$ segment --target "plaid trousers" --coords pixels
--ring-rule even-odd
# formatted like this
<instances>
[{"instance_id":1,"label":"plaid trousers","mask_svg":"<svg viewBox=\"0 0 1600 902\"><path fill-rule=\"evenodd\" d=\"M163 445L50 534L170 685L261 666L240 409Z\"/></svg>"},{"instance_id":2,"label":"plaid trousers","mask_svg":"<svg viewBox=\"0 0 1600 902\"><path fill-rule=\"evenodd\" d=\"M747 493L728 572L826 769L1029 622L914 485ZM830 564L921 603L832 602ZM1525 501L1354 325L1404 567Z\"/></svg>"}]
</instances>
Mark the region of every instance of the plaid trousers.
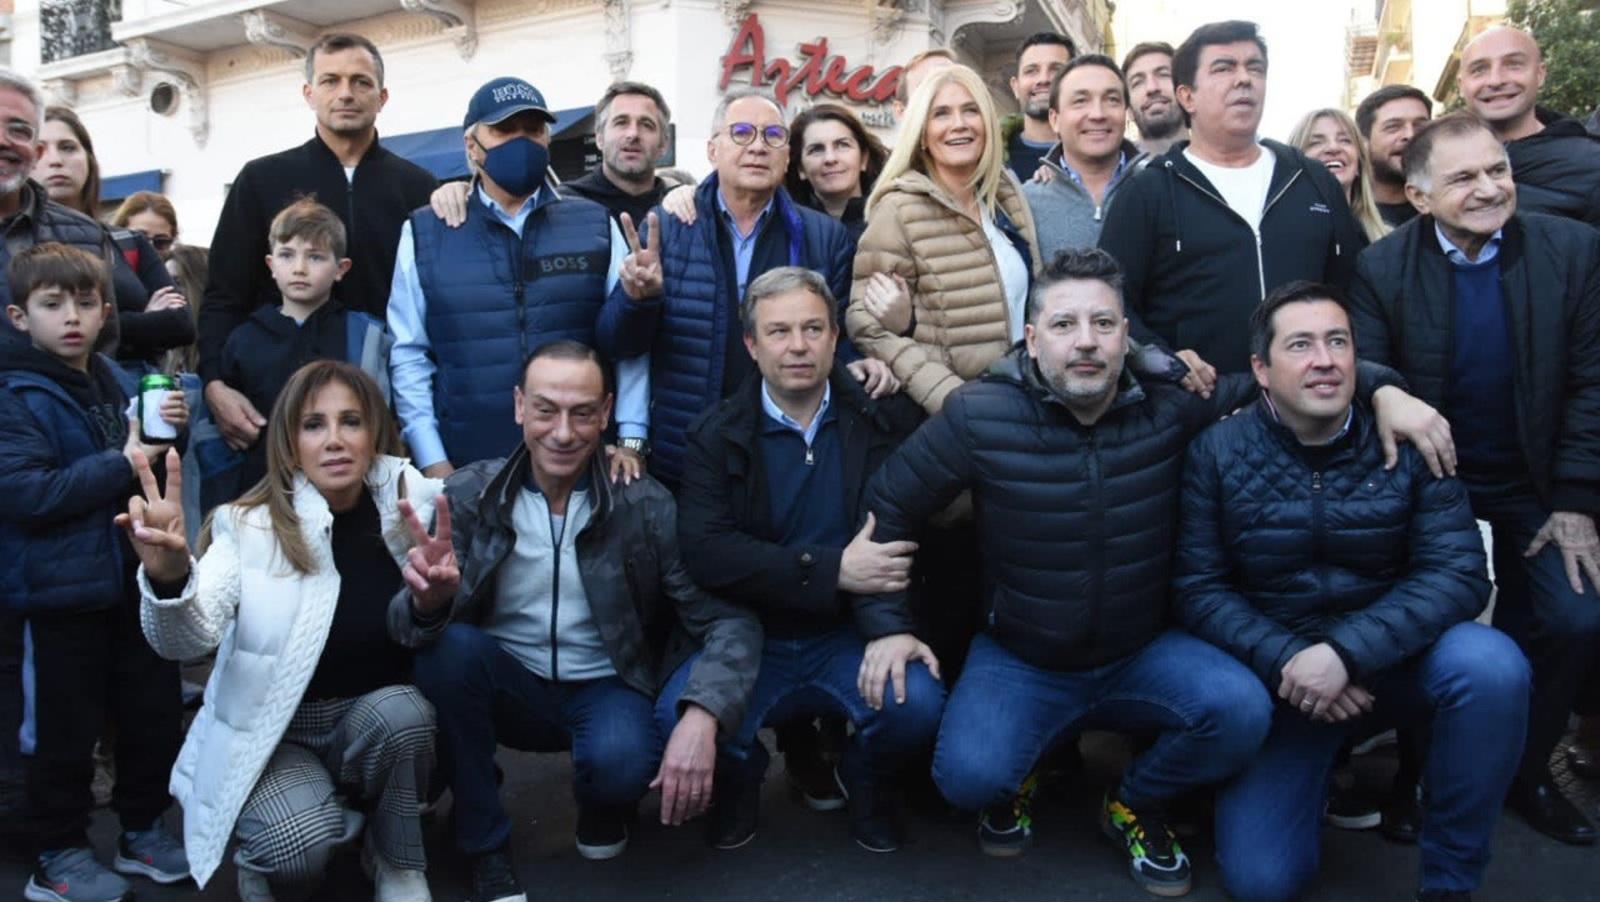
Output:
<instances>
[{"instance_id":1,"label":"plaid trousers","mask_svg":"<svg viewBox=\"0 0 1600 902\"><path fill-rule=\"evenodd\" d=\"M314 884L321 876L335 848L354 839L361 828L363 816L346 808L346 802L364 810L370 850L398 869L425 870L426 864L418 809L435 762L434 742L435 720L432 705L412 686L395 684L353 699L304 701L293 716L282 739L245 802L235 826L239 847L234 859L238 866L265 873L276 888Z\"/></svg>"}]
</instances>

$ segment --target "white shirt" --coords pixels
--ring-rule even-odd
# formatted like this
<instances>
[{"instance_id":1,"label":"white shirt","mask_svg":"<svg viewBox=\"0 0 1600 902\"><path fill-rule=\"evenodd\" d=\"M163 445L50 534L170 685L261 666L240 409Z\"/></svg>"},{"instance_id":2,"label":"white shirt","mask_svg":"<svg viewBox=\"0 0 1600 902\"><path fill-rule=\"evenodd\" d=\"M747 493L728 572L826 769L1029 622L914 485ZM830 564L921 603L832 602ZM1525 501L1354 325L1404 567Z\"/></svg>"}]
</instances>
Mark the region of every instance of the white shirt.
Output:
<instances>
[{"instance_id":1,"label":"white shirt","mask_svg":"<svg viewBox=\"0 0 1600 902\"><path fill-rule=\"evenodd\" d=\"M1002 289L1006 302L1008 333L1010 341L1014 342L1022 338L1030 273L1026 262L1007 236L994 222L992 216L985 214L983 218L983 228L995 258Z\"/></svg>"},{"instance_id":2,"label":"white shirt","mask_svg":"<svg viewBox=\"0 0 1600 902\"><path fill-rule=\"evenodd\" d=\"M1258 235L1273 174L1275 155L1267 148L1258 146L1259 153L1256 160L1247 166L1239 168L1219 166L1199 158L1188 149L1184 149L1184 155L1211 182L1228 206L1241 216Z\"/></svg>"}]
</instances>

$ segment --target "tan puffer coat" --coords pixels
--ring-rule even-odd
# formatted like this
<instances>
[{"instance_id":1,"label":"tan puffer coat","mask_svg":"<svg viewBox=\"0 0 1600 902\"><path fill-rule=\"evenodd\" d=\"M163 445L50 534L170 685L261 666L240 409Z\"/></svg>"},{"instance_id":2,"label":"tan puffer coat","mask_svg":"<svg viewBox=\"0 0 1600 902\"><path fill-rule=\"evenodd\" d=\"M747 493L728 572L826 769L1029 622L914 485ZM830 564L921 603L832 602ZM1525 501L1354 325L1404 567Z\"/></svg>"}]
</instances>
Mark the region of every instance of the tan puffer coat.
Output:
<instances>
[{"instance_id":1,"label":"tan puffer coat","mask_svg":"<svg viewBox=\"0 0 1600 902\"><path fill-rule=\"evenodd\" d=\"M874 208L854 259L851 301L846 314L846 328L856 347L864 354L887 362L913 398L930 413L938 412L947 394L966 381L977 377L1008 349L1006 302L993 252L980 223L960 211L954 200L926 174L910 172L898 178ZM891 334L863 305L864 290L873 273L898 273L910 286L916 325L911 336ZM1027 241L1036 274L1040 258L1033 219L1016 179L1007 171L998 191L998 206Z\"/></svg>"}]
</instances>

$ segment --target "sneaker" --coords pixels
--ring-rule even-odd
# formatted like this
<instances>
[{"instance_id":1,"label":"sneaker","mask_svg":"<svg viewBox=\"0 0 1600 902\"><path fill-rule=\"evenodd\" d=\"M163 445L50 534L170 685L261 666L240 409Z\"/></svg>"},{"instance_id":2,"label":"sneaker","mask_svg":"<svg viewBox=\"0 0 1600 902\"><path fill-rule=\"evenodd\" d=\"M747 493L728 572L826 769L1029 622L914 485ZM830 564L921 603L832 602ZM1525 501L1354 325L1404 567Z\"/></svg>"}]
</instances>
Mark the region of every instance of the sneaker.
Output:
<instances>
[{"instance_id":1,"label":"sneaker","mask_svg":"<svg viewBox=\"0 0 1600 902\"><path fill-rule=\"evenodd\" d=\"M190 878L190 867L183 844L159 819L150 829L139 831L128 831L121 834L118 845L118 854L113 864L114 869L122 874L143 876L160 884L173 884Z\"/></svg>"},{"instance_id":2,"label":"sneaker","mask_svg":"<svg viewBox=\"0 0 1600 902\"><path fill-rule=\"evenodd\" d=\"M1158 811L1146 811L1142 816L1108 794L1102 810L1102 829L1109 838L1123 845L1129 858L1130 872L1137 883L1150 894L1166 897L1184 896L1191 890L1191 865L1164 818Z\"/></svg>"},{"instance_id":3,"label":"sneaker","mask_svg":"<svg viewBox=\"0 0 1600 902\"><path fill-rule=\"evenodd\" d=\"M240 902L275 902L271 887L265 874L240 866L236 866L237 880L236 879L237 893Z\"/></svg>"},{"instance_id":4,"label":"sneaker","mask_svg":"<svg viewBox=\"0 0 1600 902\"><path fill-rule=\"evenodd\" d=\"M893 789L868 782L857 783L846 789L840 777L835 772L836 790L849 800L852 837L860 847L870 852L885 853L898 851L902 839L898 821L899 807Z\"/></svg>"},{"instance_id":5,"label":"sneaker","mask_svg":"<svg viewBox=\"0 0 1600 902\"><path fill-rule=\"evenodd\" d=\"M502 849L474 857L471 864L473 892L472 902L527 902L526 894L517 878L508 855Z\"/></svg>"},{"instance_id":6,"label":"sneaker","mask_svg":"<svg viewBox=\"0 0 1600 902\"><path fill-rule=\"evenodd\" d=\"M1403 783L1398 780L1383 808L1381 834L1389 841L1405 845L1415 845L1419 841L1424 817L1424 790L1420 784L1407 782Z\"/></svg>"},{"instance_id":7,"label":"sneaker","mask_svg":"<svg viewBox=\"0 0 1600 902\"><path fill-rule=\"evenodd\" d=\"M741 786L735 780L722 781L715 787L712 806L708 817L707 843L716 849L726 851L742 847L754 838L758 826L761 780Z\"/></svg>"},{"instance_id":8,"label":"sneaker","mask_svg":"<svg viewBox=\"0 0 1600 902\"><path fill-rule=\"evenodd\" d=\"M979 848L984 854L994 857L1015 857L1021 855L1031 843L1031 806L1038 784L1037 775L1030 774L1015 797L1009 801L986 806L981 815L979 827Z\"/></svg>"},{"instance_id":9,"label":"sneaker","mask_svg":"<svg viewBox=\"0 0 1600 902\"><path fill-rule=\"evenodd\" d=\"M38 857L36 867L24 889L23 897L30 902L120 902L131 897L131 885L126 880L97 861L91 848L84 847L47 852Z\"/></svg>"},{"instance_id":10,"label":"sneaker","mask_svg":"<svg viewBox=\"0 0 1600 902\"><path fill-rule=\"evenodd\" d=\"M1355 786L1347 786L1334 780L1330 786L1323 817L1324 823L1345 830L1369 830L1379 826L1384 818L1378 801Z\"/></svg>"},{"instance_id":11,"label":"sneaker","mask_svg":"<svg viewBox=\"0 0 1600 902\"><path fill-rule=\"evenodd\" d=\"M807 807L814 811L824 812L842 809L847 803L847 795L836 778L833 766L823 758L819 744L813 743L791 748L784 753L784 762L786 779L791 788L800 795Z\"/></svg>"},{"instance_id":12,"label":"sneaker","mask_svg":"<svg viewBox=\"0 0 1600 902\"><path fill-rule=\"evenodd\" d=\"M620 856L627 847L629 836L627 812L621 809L592 806L580 806L575 838L577 851L587 860L606 860Z\"/></svg>"},{"instance_id":13,"label":"sneaker","mask_svg":"<svg viewBox=\"0 0 1600 902\"><path fill-rule=\"evenodd\" d=\"M424 871L417 869L398 868L388 862L373 850L374 833L365 831L360 857L360 864L365 874L374 884L374 902L431 902L431 893Z\"/></svg>"}]
</instances>

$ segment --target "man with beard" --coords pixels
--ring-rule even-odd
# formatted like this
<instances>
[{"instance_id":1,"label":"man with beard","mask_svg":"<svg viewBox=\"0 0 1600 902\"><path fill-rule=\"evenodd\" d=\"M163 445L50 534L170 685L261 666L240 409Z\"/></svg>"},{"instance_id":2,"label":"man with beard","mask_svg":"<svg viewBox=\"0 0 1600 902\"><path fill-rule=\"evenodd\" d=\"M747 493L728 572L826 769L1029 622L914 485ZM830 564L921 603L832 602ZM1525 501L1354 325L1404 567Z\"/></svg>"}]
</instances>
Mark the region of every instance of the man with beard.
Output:
<instances>
[{"instance_id":1,"label":"man with beard","mask_svg":"<svg viewBox=\"0 0 1600 902\"><path fill-rule=\"evenodd\" d=\"M222 351L230 334L258 308L278 304L278 289L262 260L272 218L296 198L310 195L338 212L347 232L352 269L335 287L334 298L346 308L384 318L401 227L412 210L426 201L436 182L430 173L381 147L374 121L387 102L382 55L372 41L358 35L334 33L323 36L307 53L302 94L316 116L315 135L303 145L247 162L233 182L221 212L211 246L209 279L199 314L199 373L205 385L205 399L227 444L241 451L256 442L266 424L265 414L221 380Z\"/></svg>"},{"instance_id":2,"label":"man with beard","mask_svg":"<svg viewBox=\"0 0 1600 902\"><path fill-rule=\"evenodd\" d=\"M1191 137L1152 162L1121 191L1103 226L1099 245L1116 257L1127 277L1125 296L1134 339L1173 349L1191 370L1192 387L1208 392L1218 373L1246 372L1249 366L1248 320L1258 302L1278 286L1297 279L1344 286L1365 239L1333 174L1292 147L1258 137L1267 88L1268 54L1255 22L1231 21L1201 25L1174 53L1175 97L1190 119Z\"/></svg>"},{"instance_id":3,"label":"man with beard","mask_svg":"<svg viewBox=\"0 0 1600 902\"><path fill-rule=\"evenodd\" d=\"M1600 413L1600 231L1560 217L1521 212L1506 150L1485 122L1464 113L1445 116L1420 131L1404 155L1408 195L1422 214L1361 254L1351 294L1355 332L1364 356L1397 367L1420 397L1441 409L1453 424L1461 472L1476 517L1491 524L1496 595L1494 622L1519 641L1532 664L1533 684L1526 747L1507 804L1545 834L1574 845L1595 843L1595 828L1554 782L1548 765L1600 636L1600 609L1591 593L1600 590L1600 544L1594 519L1600 512Z\"/></svg>"},{"instance_id":4,"label":"man with beard","mask_svg":"<svg viewBox=\"0 0 1600 902\"><path fill-rule=\"evenodd\" d=\"M1355 116L1359 133L1367 144L1372 165L1371 182L1376 205L1384 222L1392 227L1397 227L1418 214L1406 196L1402 157L1416 132L1431 119L1432 103L1427 94L1410 85L1387 85L1367 96L1358 107Z\"/></svg>"},{"instance_id":5,"label":"man with beard","mask_svg":"<svg viewBox=\"0 0 1600 902\"><path fill-rule=\"evenodd\" d=\"M1600 229L1600 137L1589 134L1581 122L1537 105L1538 93L1547 76L1539 45L1526 33L1514 28L1500 27L1487 30L1464 47L1458 72L1458 88L1468 110L1487 123L1506 146L1521 210L1559 215L1583 221Z\"/></svg>"},{"instance_id":6,"label":"man with beard","mask_svg":"<svg viewBox=\"0 0 1600 902\"><path fill-rule=\"evenodd\" d=\"M913 540L924 523L962 492L971 490L985 583L986 630L974 639L963 671L951 692L936 747L933 777L947 799L962 810L981 809L980 847L991 856L1018 856L1029 843L1031 816L1018 788L1041 755L1085 724L1158 736L1151 749L1136 757L1101 809L1101 828L1125 849L1133 878L1155 895L1180 896L1190 887L1190 864L1172 834L1164 808L1180 794L1231 777L1248 763L1267 734L1272 708L1266 689L1244 665L1208 643L1171 628L1168 612L1183 455L1191 438L1258 392L1247 374L1224 376L1208 398L1182 390L1170 378L1140 380L1123 366L1129 347L1119 268L1109 253L1091 249L1060 253L1039 276L1028 301L1024 346L998 361L985 378L968 383L947 396L943 408L886 460L868 486L865 509L876 517L875 542ZM874 707L893 702L885 698L884 679L931 655L912 635L915 625L902 591L860 598L855 610L857 630L870 640L860 674L860 691ZM1443 439L1444 421L1389 384L1372 391L1393 372L1366 366L1361 394L1375 399L1382 417L1422 415L1430 448Z\"/></svg>"},{"instance_id":7,"label":"man with beard","mask_svg":"<svg viewBox=\"0 0 1600 902\"><path fill-rule=\"evenodd\" d=\"M1032 178L1042 158L1056 142L1056 136L1050 124L1050 88L1056 76L1077 53L1072 41L1064 35L1051 32L1038 32L1025 39L1018 50L1016 75L1008 82L1021 111L1020 115L1007 116L1002 122L1001 129L1008 166L1020 181L1026 183Z\"/></svg>"},{"instance_id":8,"label":"man with beard","mask_svg":"<svg viewBox=\"0 0 1600 902\"><path fill-rule=\"evenodd\" d=\"M1139 149L1152 157L1165 153L1172 145L1189 137L1185 114L1175 101L1172 74L1173 47L1165 42L1147 42L1136 45L1125 57L1122 66L1129 94L1129 110L1140 134Z\"/></svg>"}]
</instances>

